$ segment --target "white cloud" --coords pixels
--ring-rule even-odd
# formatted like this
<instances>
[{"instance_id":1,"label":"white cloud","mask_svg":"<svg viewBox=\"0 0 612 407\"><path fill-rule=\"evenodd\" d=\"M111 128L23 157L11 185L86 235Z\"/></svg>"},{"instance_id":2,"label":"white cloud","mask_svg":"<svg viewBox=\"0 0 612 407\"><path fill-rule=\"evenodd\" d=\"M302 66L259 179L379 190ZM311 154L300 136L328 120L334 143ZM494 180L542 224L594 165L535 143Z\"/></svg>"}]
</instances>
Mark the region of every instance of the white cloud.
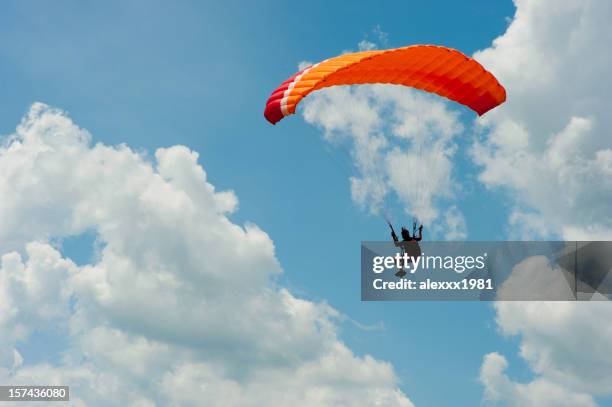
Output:
<instances>
[{"instance_id":1,"label":"white cloud","mask_svg":"<svg viewBox=\"0 0 612 407\"><path fill-rule=\"evenodd\" d=\"M574 393L555 383L540 378L526 384L511 381L505 373L508 364L505 358L497 353L490 353L485 356L480 373L480 380L485 387L485 401L495 404L499 403L511 407L596 407L596 403L590 395L582 393Z\"/></svg>"},{"instance_id":2,"label":"white cloud","mask_svg":"<svg viewBox=\"0 0 612 407\"><path fill-rule=\"evenodd\" d=\"M387 32L383 31L379 24L372 28L370 32L366 34L364 39L361 40L358 44L358 51L368 51L372 50L388 48L389 46L389 35ZM347 49L341 52L342 54L355 52L353 50Z\"/></svg>"},{"instance_id":3,"label":"white cloud","mask_svg":"<svg viewBox=\"0 0 612 407\"><path fill-rule=\"evenodd\" d=\"M520 354L536 376L530 383L515 383L504 373L507 363L501 355L491 354L486 356L481 371L481 381L485 387L485 396L491 400L502 400L513 406L531 405L538 406L557 405L580 406L597 405L592 397L600 395L612 395L612 360L608 348L612 335L609 322L612 312L607 302L566 302L574 296L573 276L565 274L559 266L551 262L544 256L532 256L517 264L508 279L504 281L497 291L498 302L494 305L497 315L497 324L502 334L508 336L517 336L520 340ZM552 300L540 302L518 301L539 299Z\"/></svg>"},{"instance_id":4,"label":"white cloud","mask_svg":"<svg viewBox=\"0 0 612 407\"><path fill-rule=\"evenodd\" d=\"M234 225L227 217L239 204L233 191L216 191L197 162L198 154L180 146L156 150L154 162L124 146L90 145L91 136L59 111L36 103L0 152L0 218L5 219L0 225L0 333L0 376L3 383L53 383L70 385L76 405L114 405L118 399L130 405L304 405L413 405L397 386L398 382L391 366L367 356L357 358L337 337L335 321L338 312L325 304L298 299L271 280L281 272L272 242L266 233L253 224ZM99 249L91 263L79 266L63 255L56 241L91 230L96 231ZM28 355L28 342L36 334L63 340L57 351L57 360L37 360Z\"/></svg>"},{"instance_id":5,"label":"white cloud","mask_svg":"<svg viewBox=\"0 0 612 407\"><path fill-rule=\"evenodd\" d=\"M452 159L457 147L453 138L462 133L463 129L456 112L449 110L443 102L431 96L405 87L378 85L364 85L356 87L337 87L326 89L309 96L303 103L303 113L306 121L321 127L324 131L324 138L334 146L347 145L357 174L351 177L351 188L354 202L375 213L384 212L389 205L390 193L398 199L408 214L416 216L426 223L430 223L439 216L457 190L452 174ZM452 207L449 211L455 219L463 218L458 210Z\"/></svg>"},{"instance_id":6,"label":"white cloud","mask_svg":"<svg viewBox=\"0 0 612 407\"><path fill-rule=\"evenodd\" d=\"M521 340L520 354L526 360L537 375L553 382L558 383L569 389L600 395L612 395L612 357L608 349L612 339L612 327L609 322L612 317L612 312L607 302L500 302L495 304L498 326L504 335L518 335Z\"/></svg>"},{"instance_id":7,"label":"white cloud","mask_svg":"<svg viewBox=\"0 0 612 407\"><path fill-rule=\"evenodd\" d=\"M358 43L358 50L360 51L364 51L373 50L377 48L376 44L367 40L363 40Z\"/></svg>"},{"instance_id":8,"label":"white cloud","mask_svg":"<svg viewBox=\"0 0 612 407\"><path fill-rule=\"evenodd\" d=\"M610 113L612 82L608 73L612 62L609 46L612 35L612 3L604 1L515 0L516 12L506 32L494 41L492 47L476 53L475 57L496 75L507 89L508 102L478 120L483 136L472 152L473 159L484 168L479 178L488 186L505 188L514 207L510 219L512 237L525 239L551 236L585 240L609 239L612 235L612 218L609 204L612 200L612 140L609 136L612 120ZM485 358L481 373L487 398L512 405L553 405L594 406L593 396L612 394L612 361L608 347L612 343L611 310L607 303L541 302L500 302L495 304L498 326L504 334L519 337L521 354L535 374L535 380L525 384L513 382L504 372L507 363L501 355L491 354ZM514 283L526 281L531 275L531 283L539 285L558 284L561 280L550 279L549 264L533 258L529 272L516 276ZM535 271L544 280L533 282Z\"/></svg>"},{"instance_id":9,"label":"white cloud","mask_svg":"<svg viewBox=\"0 0 612 407\"><path fill-rule=\"evenodd\" d=\"M380 25L376 25L372 30L373 35L375 36L377 41L380 43L383 48L387 48L389 46L388 41L389 43L389 35L387 32L383 31Z\"/></svg>"},{"instance_id":10,"label":"white cloud","mask_svg":"<svg viewBox=\"0 0 612 407\"><path fill-rule=\"evenodd\" d=\"M440 234L443 234L444 238L451 241L465 240L467 238L468 228L464 216L456 206L452 205L446 209L439 225L434 226L440 230Z\"/></svg>"},{"instance_id":11,"label":"white cloud","mask_svg":"<svg viewBox=\"0 0 612 407\"><path fill-rule=\"evenodd\" d=\"M610 238L612 234L612 217L608 206L612 196L612 140L609 133L612 123L609 109L612 102L612 81L608 73L612 62L608 46L612 39L612 28L608 22L612 16L612 3L604 1L517 0L515 16L506 32L495 40L492 47L476 53L475 57L496 75L507 89L508 101L479 120L484 132L481 142L475 145L472 156L483 168L481 179L487 186L504 188L510 191L514 206L512 218L526 220L518 231L528 236L559 236L566 239L587 238Z\"/></svg>"}]
</instances>

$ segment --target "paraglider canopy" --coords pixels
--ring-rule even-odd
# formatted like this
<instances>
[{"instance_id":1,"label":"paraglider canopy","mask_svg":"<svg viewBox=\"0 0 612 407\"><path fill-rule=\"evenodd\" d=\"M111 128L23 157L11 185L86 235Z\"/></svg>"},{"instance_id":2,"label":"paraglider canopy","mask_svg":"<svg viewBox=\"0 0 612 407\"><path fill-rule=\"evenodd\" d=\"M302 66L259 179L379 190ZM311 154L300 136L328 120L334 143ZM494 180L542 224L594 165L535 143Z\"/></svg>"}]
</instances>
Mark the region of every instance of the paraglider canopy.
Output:
<instances>
[{"instance_id":1,"label":"paraglider canopy","mask_svg":"<svg viewBox=\"0 0 612 407\"><path fill-rule=\"evenodd\" d=\"M432 45L414 45L395 49L367 51L345 54L325 60L296 73L280 85L272 94L267 102L264 115L270 123L275 124L286 116L295 113L296 107L303 98L313 91L327 87L341 85L384 83L408 86L440 95L468 107L481 115L501 104L506 100L506 91L494 76L475 60L454 49Z\"/></svg>"}]
</instances>

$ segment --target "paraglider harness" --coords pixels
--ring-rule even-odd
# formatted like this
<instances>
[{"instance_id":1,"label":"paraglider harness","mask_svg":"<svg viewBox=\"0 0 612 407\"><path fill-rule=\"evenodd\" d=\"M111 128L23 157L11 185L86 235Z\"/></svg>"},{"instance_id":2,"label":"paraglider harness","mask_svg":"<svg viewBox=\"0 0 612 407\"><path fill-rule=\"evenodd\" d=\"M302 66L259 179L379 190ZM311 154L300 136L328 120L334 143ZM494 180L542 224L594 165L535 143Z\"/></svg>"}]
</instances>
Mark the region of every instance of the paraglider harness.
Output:
<instances>
[{"instance_id":1,"label":"paraglider harness","mask_svg":"<svg viewBox=\"0 0 612 407\"><path fill-rule=\"evenodd\" d=\"M416 234L416 219L413 223L413 232L412 237L405 227L402 227L402 240L400 241L391 223L388 220L387 222L391 230L391 235L393 239L395 246L400 248L402 256L407 253L409 260L399 268L395 275L398 277L402 278L408 273L403 269L406 267L412 262L412 258L418 258L421 254L421 250L418 242L422 240L422 233L423 225L421 224L419 228L419 235L417 239Z\"/></svg>"}]
</instances>

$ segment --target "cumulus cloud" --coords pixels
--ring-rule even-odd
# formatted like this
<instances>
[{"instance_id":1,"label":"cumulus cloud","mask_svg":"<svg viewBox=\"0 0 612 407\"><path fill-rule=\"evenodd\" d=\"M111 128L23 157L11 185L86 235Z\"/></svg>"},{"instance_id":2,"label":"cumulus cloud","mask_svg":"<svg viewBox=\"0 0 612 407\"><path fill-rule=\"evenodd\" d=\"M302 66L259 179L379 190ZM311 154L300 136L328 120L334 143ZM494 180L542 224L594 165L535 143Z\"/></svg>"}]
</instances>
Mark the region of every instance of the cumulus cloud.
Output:
<instances>
[{"instance_id":1,"label":"cumulus cloud","mask_svg":"<svg viewBox=\"0 0 612 407\"><path fill-rule=\"evenodd\" d=\"M63 112L36 103L0 151L0 216L4 221L0 225L0 376L2 383L45 383L70 385L76 405L115 405L118 399L130 405L202 405L237 406L280 405L380 405L413 406L399 388L392 366L367 356L357 357L337 338L336 311L327 305L299 299L275 283L274 277L282 272L274 253L274 244L266 233L253 224L237 225L227 219L239 202L232 191L216 191L198 161L198 154L182 146L158 149L153 160L124 146L92 145L90 133L74 124ZM61 251L61 239L94 230L96 238L95 252L89 264L77 265ZM55 358L42 360L31 355L31 341L38 335L53 339Z\"/></svg>"},{"instance_id":2,"label":"cumulus cloud","mask_svg":"<svg viewBox=\"0 0 612 407\"><path fill-rule=\"evenodd\" d=\"M582 393L574 393L555 383L540 378L525 384L511 381L505 373L508 364L505 358L497 353L491 353L485 356L480 373L480 380L485 386L485 401L495 403L501 403L510 407L596 407L597 405L590 395Z\"/></svg>"},{"instance_id":3,"label":"cumulus cloud","mask_svg":"<svg viewBox=\"0 0 612 407\"><path fill-rule=\"evenodd\" d=\"M481 138L473 147L472 158L483 168L479 178L488 187L505 189L514 207L509 220L515 238L559 237L570 240L608 240L612 235L612 219L610 208L612 197L612 140L609 133L612 123L610 114L612 82L609 75L612 58L608 45L612 39L612 3L603 1L515 0L516 12L506 32L495 40L491 47L476 53L475 57L497 76L509 92L506 104L479 119ZM480 375L488 398L503 401L511 405L556 405L595 406L594 396L612 394L612 361L610 354L612 310L607 303L525 302L502 302L495 304L497 323L502 333L519 337L520 353L534 372L536 378L528 384L515 383L504 372L507 362L498 354L487 355ZM551 277L546 263L533 258L531 276Z\"/></svg>"},{"instance_id":4,"label":"cumulus cloud","mask_svg":"<svg viewBox=\"0 0 612 407\"><path fill-rule=\"evenodd\" d=\"M352 197L357 204L374 213L382 213L390 205L389 198L396 197L408 213L415 216L428 224L449 210L447 217L451 227L464 226L462 215L456 207L448 209L449 202L456 192L452 171L452 160L457 148L455 137L463 132L463 127L456 112L449 110L445 103L431 96L405 87L378 85L363 85L358 87L335 87L322 90L304 100L303 114L306 121L323 128L325 140L335 146L344 146L350 150L350 165L354 166L356 174L350 178Z\"/></svg>"},{"instance_id":5,"label":"cumulus cloud","mask_svg":"<svg viewBox=\"0 0 612 407\"><path fill-rule=\"evenodd\" d=\"M612 330L609 323L612 314L608 302L518 302L510 301L496 303L497 324L502 334L509 336L517 336L520 340L520 355L528 364L536 377L528 383L519 383L511 379L504 371L508 365L504 357L496 353L486 355L481 369L480 380L485 388L485 398L491 401L501 401L511 406L596 406L595 397L612 395L612 360L609 350L609 345L612 340Z\"/></svg>"},{"instance_id":6,"label":"cumulus cloud","mask_svg":"<svg viewBox=\"0 0 612 407\"><path fill-rule=\"evenodd\" d=\"M497 299L502 301L493 304L497 314L496 322L501 333L506 336L517 336L520 340L520 355L532 370L535 377L532 381L525 383L514 382L504 371L508 364L503 356L495 353L486 356L482 365L480 379L485 388L485 398L491 401L502 401L511 406L555 406L559 405L576 406L596 406L594 397L612 395L612 361L608 347L612 340L612 330L609 323L612 314L608 302L567 302L574 294L573 286L574 278L544 256L532 256L517 264L509 277L498 289ZM529 300L538 299L557 300L539 302L515 301L520 298Z\"/></svg>"},{"instance_id":7,"label":"cumulus cloud","mask_svg":"<svg viewBox=\"0 0 612 407\"><path fill-rule=\"evenodd\" d=\"M475 57L496 75L509 91L506 104L479 119L484 136L473 148L472 157L482 168L480 179L488 186L507 189L515 207L510 222L519 234L528 237L556 236L567 239L610 238L612 234L612 218L608 205L612 198L612 140L609 134L612 123L609 107L612 102L612 81L608 73L612 60L608 45L612 39L612 29L608 23L612 13L612 4L604 1L548 1L516 0L516 13L506 32L495 40L491 47L476 53Z\"/></svg>"}]
</instances>

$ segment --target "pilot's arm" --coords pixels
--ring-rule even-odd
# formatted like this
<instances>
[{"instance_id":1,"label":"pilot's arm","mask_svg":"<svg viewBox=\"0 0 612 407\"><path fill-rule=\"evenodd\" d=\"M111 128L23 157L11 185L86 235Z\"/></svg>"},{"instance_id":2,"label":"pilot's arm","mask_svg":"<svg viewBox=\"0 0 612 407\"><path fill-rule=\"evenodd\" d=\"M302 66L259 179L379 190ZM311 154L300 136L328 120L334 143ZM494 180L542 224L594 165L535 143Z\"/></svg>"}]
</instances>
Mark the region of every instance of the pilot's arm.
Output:
<instances>
[{"instance_id":1,"label":"pilot's arm","mask_svg":"<svg viewBox=\"0 0 612 407\"><path fill-rule=\"evenodd\" d=\"M418 242L422 240L422 235L423 225L420 225L419 229L418 227L419 232L418 237L414 236L414 240L416 240Z\"/></svg>"}]
</instances>

